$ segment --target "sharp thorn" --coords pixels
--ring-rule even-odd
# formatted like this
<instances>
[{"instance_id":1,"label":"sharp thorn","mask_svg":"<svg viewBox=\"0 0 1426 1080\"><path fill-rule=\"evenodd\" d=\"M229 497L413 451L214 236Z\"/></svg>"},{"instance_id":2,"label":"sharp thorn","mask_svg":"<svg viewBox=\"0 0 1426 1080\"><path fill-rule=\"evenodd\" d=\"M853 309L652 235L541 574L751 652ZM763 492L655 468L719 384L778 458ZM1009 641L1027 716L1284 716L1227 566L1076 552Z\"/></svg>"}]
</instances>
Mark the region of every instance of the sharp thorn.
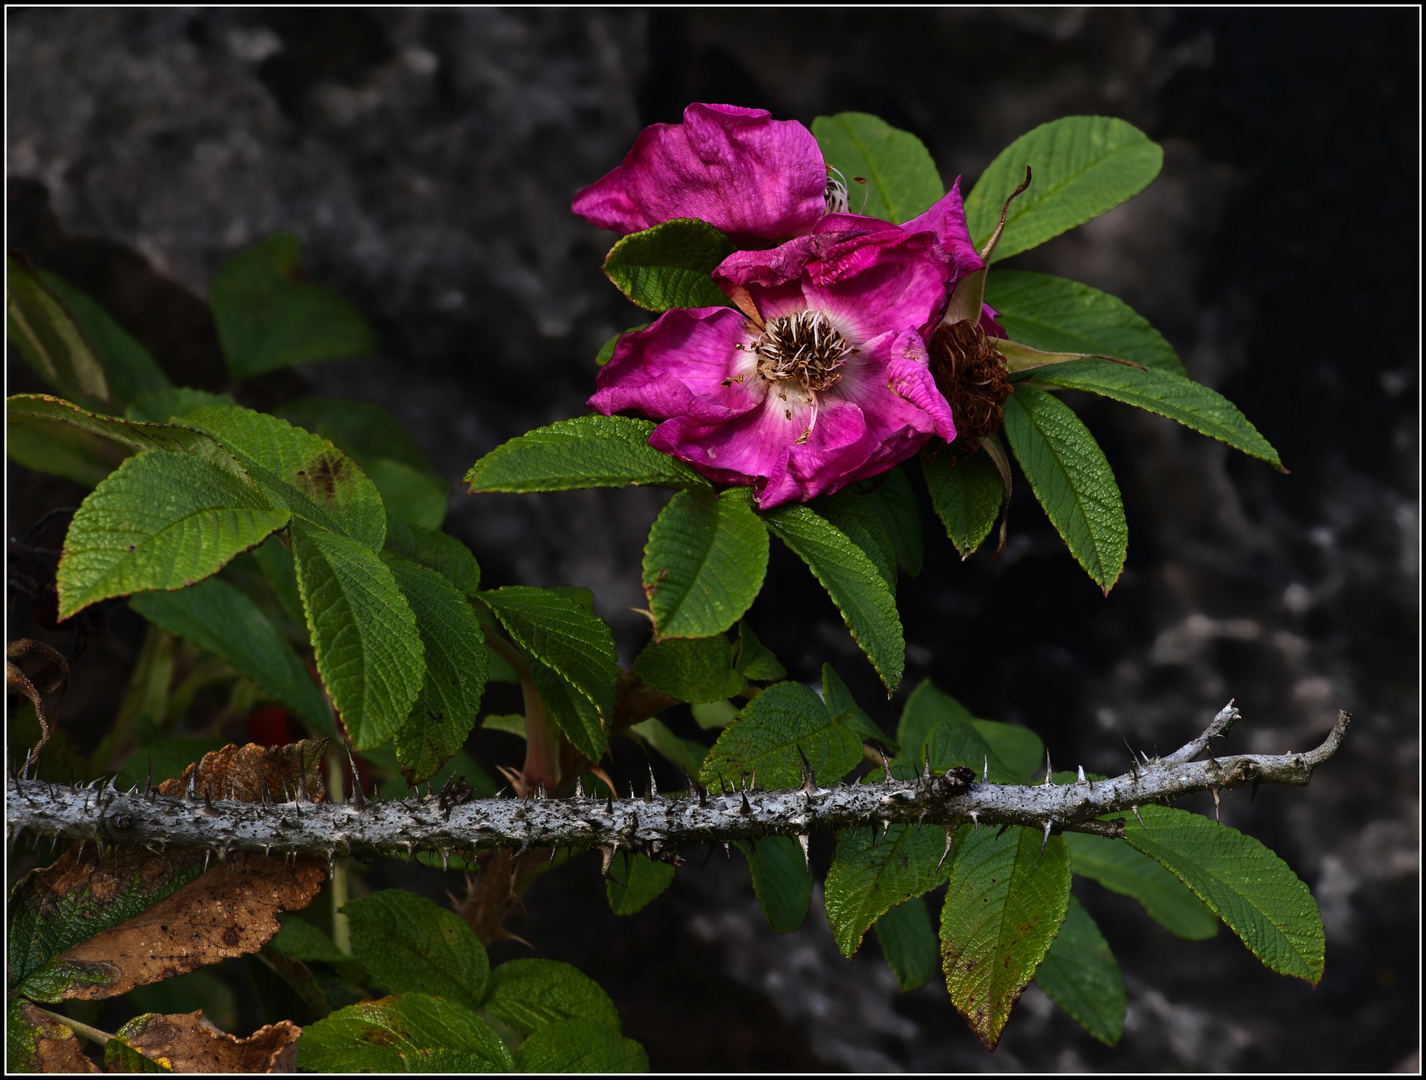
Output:
<instances>
[{"instance_id":1,"label":"sharp thorn","mask_svg":"<svg viewBox=\"0 0 1426 1080\"><path fill-rule=\"evenodd\" d=\"M973 825L973 832L978 832L978 811L971 811L970 815Z\"/></svg>"},{"instance_id":2,"label":"sharp thorn","mask_svg":"<svg viewBox=\"0 0 1426 1080\"><path fill-rule=\"evenodd\" d=\"M804 861L806 869L810 872L810 838L808 834L804 833L798 833L797 839L804 855Z\"/></svg>"},{"instance_id":3,"label":"sharp thorn","mask_svg":"<svg viewBox=\"0 0 1426 1080\"><path fill-rule=\"evenodd\" d=\"M929 749L926 749L924 755L923 779L929 783L932 779L933 775L929 755Z\"/></svg>"},{"instance_id":4,"label":"sharp thorn","mask_svg":"<svg viewBox=\"0 0 1426 1080\"><path fill-rule=\"evenodd\" d=\"M983 770L982 783L989 783L988 768L988 754L983 755Z\"/></svg>"},{"instance_id":5,"label":"sharp thorn","mask_svg":"<svg viewBox=\"0 0 1426 1080\"><path fill-rule=\"evenodd\" d=\"M1051 819L1047 818L1045 822L1044 831L1040 853L1043 854L1049 837L1051 833L1052 823Z\"/></svg>"},{"instance_id":6,"label":"sharp thorn","mask_svg":"<svg viewBox=\"0 0 1426 1080\"><path fill-rule=\"evenodd\" d=\"M1082 765L1078 765L1077 782L1083 783L1086 782L1086 777Z\"/></svg>"},{"instance_id":7,"label":"sharp thorn","mask_svg":"<svg viewBox=\"0 0 1426 1080\"><path fill-rule=\"evenodd\" d=\"M942 856L938 862L936 869L936 873L938 873L951 851L954 832L950 827L944 827L946 840Z\"/></svg>"},{"instance_id":8,"label":"sharp thorn","mask_svg":"<svg viewBox=\"0 0 1426 1080\"><path fill-rule=\"evenodd\" d=\"M152 761L150 755L147 764L147 772L145 784L145 794L151 793L153 788L152 777Z\"/></svg>"},{"instance_id":9,"label":"sharp thorn","mask_svg":"<svg viewBox=\"0 0 1426 1080\"><path fill-rule=\"evenodd\" d=\"M406 862L409 863L412 859L414 851L414 842L408 839L406 842L407 855L406 856Z\"/></svg>"},{"instance_id":10,"label":"sharp thorn","mask_svg":"<svg viewBox=\"0 0 1426 1080\"><path fill-rule=\"evenodd\" d=\"M552 866L555 860L558 850L558 846L551 846L548 865Z\"/></svg>"},{"instance_id":11,"label":"sharp thorn","mask_svg":"<svg viewBox=\"0 0 1426 1080\"><path fill-rule=\"evenodd\" d=\"M441 848L442 870L449 870L449 860L450 854L449 849L445 848Z\"/></svg>"},{"instance_id":12,"label":"sharp thorn","mask_svg":"<svg viewBox=\"0 0 1426 1080\"><path fill-rule=\"evenodd\" d=\"M359 811L365 808L365 799L362 789L360 774L350 743L344 742L352 775L353 801Z\"/></svg>"},{"instance_id":13,"label":"sharp thorn","mask_svg":"<svg viewBox=\"0 0 1426 1080\"><path fill-rule=\"evenodd\" d=\"M1220 809L1219 788L1212 788L1211 791L1215 808L1215 820L1221 822Z\"/></svg>"},{"instance_id":14,"label":"sharp thorn","mask_svg":"<svg viewBox=\"0 0 1426 1080\"><path fill-rule=\"evenodd\" d=\"M890 821L884 819L880 822L882 829L882 839L884 840L889 830Z\"/></svg>"},{"instance_id":15,"label":"sharp thorn","mask_svg":"<svg viewBox=\"0 0 1426 1080\"><path fill-rule=\"evenodd\" d=\"M1053 786L1052 769L1050 755L1047 747L1046 750L1046 775L1043 787Z\"/></svg>"},{"instance_id":16,"label":"sharp thorn","mask_svg":"<svg viewBox=\"0 0 1426 1080\"><path fill-rule=\"evenodd\" d=\"M710 841L708 848L708 852L704 859L700 865L700 870L706 867L708 863L711 859L716 849L714 845Z\"/></svg>"},{"instance_id":17,"label":"sharp thorn","mask_svg":"<svg viewBox=\"0 0 1426 1080\"><path fill-rule=\"evenodd\" d=\"M924 824L924 821L929 812L929 808L925 809L924 808L918 817L916 828L918 836Z\"/></svg>"},{"instance_id":18,"label":"sharp thorn","mask_svg":"<svg viewBox=\"0 0 1426 1080\"><path fill-rule=\"evenodd\" d=\"M190 799L196 800L197 796L196 787L196 780L197 768L195 764L190 773L187 794Z\"/></svg>"},{"instance_id":19,"label":"sharp thorn","mask_svg":"<svg viewBox=\"0 0 1426 1080\"><path fill-rule=\"evenodd\" d=\"M752 809L748 799L746 791L742 792L742 804L740 813L745 816L752 814Z\"/></svg>"},{"instance_id":20,"label":"sharp thorn","mask_svg":"<svg viewBox=\"0 0 1426 1080\"><path fill-rule=\"evenodd\" d=\"M601 875L608 879L610 869L616 849L614 845L601 847L602 855Z\"/></svg>"},{"instance_id":21,"label":"sharp thorn","mask_svg":"<svg viewBox=\"0 0 1426 1080\"><path fill-rule=\"evenodd\" d=\"M612 793L611 795L607 797L606 808L606 813L612 815L614 810Z\"/></svg>"},{"instance_id":22,"label":"sharp thorn","mask_svg":"<svg viewBox=\"0 0 1426 1080\"><path fill-rule=\"evenodd\" d=\"M1003 836L1010 826L1007 822L998 830L995 836L996 841Z\"/></svg>"},{"instance_id":23,"label":"sharp thorn","mask_svg":"<svg viewBox=\"0 0 1426 1080\"><path fill-rule=\"evenodd\" d=\"M574 793L574 797L580 799L584 798L585 795L582 783L582 775L576 777L576 785Z\"/></svg>"},{"instance_id":24,"label":"sharp thorn","mask_svg":"<svg viewBox=\"0 0 1426 1080\"><path fill-rule=\"evenodd\" d=\"M209 789L205 787L203 796L204 806L204 812L211 815L214 811L212 801L210 796Z\"/></svg>"},{"instance_id":25,"label":"sharp thorn","mask_svg":"<svg viewBox=\"0 0 1426 1080\"><path fill-rule=\"evenodd\" d=\"M205 850L204 869L205 873L208 869L210 860L213 854L212 850Z\"/></svg>"},{"instance_id":26,"label":"sharp thorn","mask_svg":"<svg viewBox=\"0 0 1426 1080\"><path fill-rule=\"evenodd\" d=\"M330 882L335 879L335 848L329 849L328 866L328 876Z\"/></svg>"},{"instance_id":27,"label":"sharp thorn","mask_svg":"<svg viewBox=\"0 0 1426 1080\"><path fill-rule=\"evenodd\" d=\"M725 861L730 860L731 857L730 842L723 842L723 847L725 854Z\"/></svg>"},{"instance_id":28,"label":"sharp thorn","mask_svg":"<svg viewBox=\"0 0 1426 1080\"><path fill-rule=\"evenodd\" d=\"M1146 827L1140 815L1138 806L1132 806L1132 810L1141 827L1147 828Z\"/></svg>"}]
</instances>

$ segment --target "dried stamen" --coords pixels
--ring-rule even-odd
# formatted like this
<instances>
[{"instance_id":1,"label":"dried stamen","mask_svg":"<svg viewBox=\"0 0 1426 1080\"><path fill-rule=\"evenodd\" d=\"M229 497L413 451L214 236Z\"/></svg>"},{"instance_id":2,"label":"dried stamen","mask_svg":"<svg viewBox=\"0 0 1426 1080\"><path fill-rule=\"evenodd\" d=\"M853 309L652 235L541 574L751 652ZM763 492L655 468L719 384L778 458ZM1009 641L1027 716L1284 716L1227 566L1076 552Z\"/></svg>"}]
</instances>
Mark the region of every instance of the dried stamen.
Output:
<instances>
[{"instance_id":1,"label":"dried stamen","mask_svg":"<svg viewBox=\"0 0 1426 1080\"><path fill-rule=\"evenodd\" d=\"M762 335L750 348L757 357L757 372L768 381L796 380L804 390L826 391L840 379L839 367L857 351L819 311L806 310L771 320Z\"/></svg>"}]
</instances>

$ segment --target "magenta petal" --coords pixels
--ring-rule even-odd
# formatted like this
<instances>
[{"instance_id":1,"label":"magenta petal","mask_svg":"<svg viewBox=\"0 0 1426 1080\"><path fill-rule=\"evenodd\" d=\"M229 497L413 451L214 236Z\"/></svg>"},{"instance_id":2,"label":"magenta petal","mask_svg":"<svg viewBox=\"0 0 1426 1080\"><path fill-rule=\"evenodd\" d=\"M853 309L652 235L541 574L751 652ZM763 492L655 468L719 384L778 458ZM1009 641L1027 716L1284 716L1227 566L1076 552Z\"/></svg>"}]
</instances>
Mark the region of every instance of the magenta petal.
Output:
<instances>
[{"instance_id":1,"label":"magenta petal","mask_svg":"<svg viewBox=\"0 0 1426 1080\"><path fill-rule=\"evenodd\" d=\"M931 231L951 260L954 269L953 278L957 280L982 268L984 264L977 253L969 233L959 186L959 176L947 194L921 215L902 224L901 228L908 232Z\"/></svg>"},{"instance_id":2,"label":"magenta petal","mask_svg":"<svg viewBox=\"0 0 1426 1080\"><path fill-rule=\"evenodd\" d=\"M978 324L980 329L989 337L1004 339L1008 338L1008 334L1003 326L999 322L999 313L988 304L983 303L981 316Z\"/></svg>"},{"instance_id":3,"label":"magenta petal","mask_svg":"<svg viewBox=\"0 0 1426 1080\"><path fill-rule=\"evenodd\" d=\"M820 150L810 131L795 121L773 121L767 111L722 105L692 104L684 111L684 124L656 124L644 129L621 165L575 197L573 211L596 225L628 234L677 218L694 217L716 226L738 243L786 237L809 231L825 212L826 169Z\"/></svg>"},{"instance_id":4,"label":"magenta petal","mask_svg":"<svg viewBox=\"0 0 1426 1080\"><path fill-rule=\"evenodd\" d=\"M684 417L702 423L726 421L760 405L766 385L755 375L752 355L736 347L753 339L744 316L730 308L671 309L647 329L623 336L610 361L600 370L596 380L598 391L588 401L589 408L607 415L629 410L655 420Z\"/></svg>"}]
</instances>

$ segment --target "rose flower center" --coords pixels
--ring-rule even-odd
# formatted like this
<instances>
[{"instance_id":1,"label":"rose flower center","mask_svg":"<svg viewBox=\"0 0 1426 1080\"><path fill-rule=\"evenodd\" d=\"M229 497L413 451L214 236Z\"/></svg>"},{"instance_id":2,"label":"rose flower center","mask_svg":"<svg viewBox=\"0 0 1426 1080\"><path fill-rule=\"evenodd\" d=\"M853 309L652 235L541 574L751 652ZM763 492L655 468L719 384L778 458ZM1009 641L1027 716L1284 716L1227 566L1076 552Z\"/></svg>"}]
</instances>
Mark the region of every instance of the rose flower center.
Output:
<instances>
[{"instance_id":1,"label":"rose flower center","mask_svg":"<svg viewBox=\"0 0 1426 1080\"><path fill-rule=\"evenodd\" d=\"M841 374L837 370L856 350L821 312L806 310L777 318L768 322L763 333L749 348L757 357L757 371L764 379L777 382L795 379L806 390L826 391L839 380Z\"/></svg>"}]
</instances>

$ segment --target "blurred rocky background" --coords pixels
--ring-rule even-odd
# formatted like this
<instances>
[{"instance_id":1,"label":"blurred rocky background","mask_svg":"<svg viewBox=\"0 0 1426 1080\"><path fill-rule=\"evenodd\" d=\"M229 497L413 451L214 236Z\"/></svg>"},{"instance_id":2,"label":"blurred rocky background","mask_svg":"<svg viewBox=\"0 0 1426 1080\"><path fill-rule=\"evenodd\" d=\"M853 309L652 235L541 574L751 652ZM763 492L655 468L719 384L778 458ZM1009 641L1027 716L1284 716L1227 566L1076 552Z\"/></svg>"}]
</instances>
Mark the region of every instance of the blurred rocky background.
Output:
<instances>
[{"instance_id":1,"label":"blurred rocky background","mask_svg":"<svg viewBox=\"0 0 1426 1080\"><path fill-rule=\"evenodd\" d=\"M618 163L644 124L677 120L690 100L764 106L783 119L862 109L921 136L948 179L975 176L1015 136L1063 114L1098 113L1126 118L1165 146L1164 174L1132 202L1007 264L1075 277L1123 298L1169 337L1192 376L1225 393L1281 451L1285 476L1172 423L1111 402L1072 400L1105 449L1125 495L1131 534L1128 569L1107 600L1075 565L1024 485L1015 493L1006 554L960 561L927 512L928 569L900 592L909 648L905 690L888 704L821 590L797 560L778 550L750 622L799 679L831 659L866 706L891 725L906 692L928 676L983 716L1026 723L1045 737L1057 765L1121 772L1124 743L1169 750L1196 733L1231 696L1245 714L1229 745L1262 753L1315 746L1342 707L1357 717L1344 750L1303 789L1266 788L1225 801L1223 820L1267 842L1313 887L1328 931L1326 977L1317 989L1267 972L1228 931L1203 944L1174 940L1123 897L1077 882L1121 963L1130 1001L1122 1046L1101 1047L1031 986L993 1056L985 1053L936 984L901 996L871 940L853 965L837 954L816 898L803 929L782 938L767 932L741 863L688 864L669 893L631 919L611 915L591 857L535 885L516 932L601 981L659 1070L1372 1070L1419 1067L1418 272L1418 14L1415 10L720 10L34 9L7 11L8 243L95 296L154 351L177 383L221 389L223 369L202 298L213 270L240 247L280 229L303 237L311 275L351 297L377 328L379 355L255 380L243 399L259 408L310 391L376 399L403 421L453 485L482 453L529 428L583 412L600 343L641 318L598 273L611 239L568 213L571 195ZM644 535L666 494L631 489L523 497L453 495L447 527L475 550L489 584L590 585L627 662L641 644L639 566ZM77 667L66 713L80 740L110 723L139 642L139 620L125 612ZM11 466L7 502L9 536L84 492ZM439 899L451 880L432 871L387 880L376 866L373 885L412 883ZM40 388L12 356L10 392ZM502 941L494 959L529 953Z\"/></svg>"}]
</instances>

